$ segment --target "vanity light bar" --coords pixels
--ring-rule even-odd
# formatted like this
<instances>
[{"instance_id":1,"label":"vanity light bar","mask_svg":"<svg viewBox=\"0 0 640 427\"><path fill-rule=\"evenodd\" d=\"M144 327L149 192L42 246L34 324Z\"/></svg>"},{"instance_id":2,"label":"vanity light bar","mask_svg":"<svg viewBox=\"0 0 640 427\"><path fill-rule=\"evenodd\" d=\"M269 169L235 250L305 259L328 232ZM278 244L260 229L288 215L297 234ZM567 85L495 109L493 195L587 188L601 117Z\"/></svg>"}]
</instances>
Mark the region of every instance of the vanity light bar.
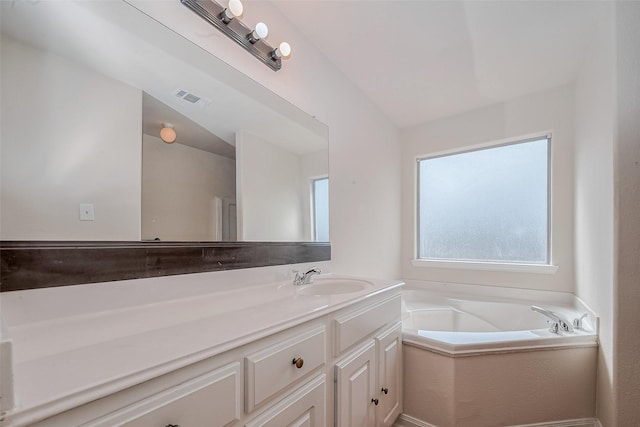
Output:
<instances>
[{"instance_id":1,"label":"vanity light bar","mask_svg":"<svg viewBox=\"0 0 640 427\"><path fill-rule=\"evenodd\" d=\"M225 12L228 9L220 5L213 0L180 0L182 4L186 6L244 48L265 64L275 71L281 70L282 64L281 55L278 55L278 50L265 41L264 39L255 37L256 30L260 30L257 25L255 30L248 27L237 18L229 18ZM265 24L260 23L266 31Z\"/></svg>"}]
</instances>

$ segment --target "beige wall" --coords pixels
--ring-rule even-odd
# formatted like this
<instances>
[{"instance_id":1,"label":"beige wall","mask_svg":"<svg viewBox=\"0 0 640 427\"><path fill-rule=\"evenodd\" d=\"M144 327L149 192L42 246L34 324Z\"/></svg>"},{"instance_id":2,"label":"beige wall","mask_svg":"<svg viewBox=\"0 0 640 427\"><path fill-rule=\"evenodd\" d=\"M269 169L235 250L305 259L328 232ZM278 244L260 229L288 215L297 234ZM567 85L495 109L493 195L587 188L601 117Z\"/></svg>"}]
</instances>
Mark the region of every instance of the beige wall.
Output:
<instances>
[{"instance_id":1,"label":"beige wall","mask_svg":"<svg viewBox=\"0 0 640 427\"><path fill-rule=\"evenodd\" d=\"M574 277L573 254L573 117L574 96L573 86L569 85L520 98L508 102L431 122L401 132L402 150L402 189L403 193L402 234L403 238L401 268L403 278L408 279L468 283L572 292ZM542 274L477 271L415 267L409 261L415 257L415 232L416 158L439 152L460 149L476 145L552 131L552 263L560 267L555 275Z\"/></svg>"},{"instance_id":2,"label":"beige wall","mask_svg":"<svg viewBox=\"0 0 640 427\"><path fill-rule=\"evenodd\" d=\"M221 206L217 207L216 197L221 205L224 199L235 199L235 160L177 143L167 144L157 137L144 134L143 139L142 174L142 239L159 238L164 241L203 240L222 240L221 231Z\"/></svg>"},{"instance_id":3,"label":"beige wall","mask_svg":"<svg viewBox=\"0 0 640 427\"><path fill-rule=\"evenodd\" d=\"M617 140L614 148L615 156L614 170L615 194L615 217L616 231L615 254L616 283L615 290L615 354L614 377L616 384L618 427L640 425L640 232L640 25L640 2L616 2L617 80L617 121L615 125L617 132Z\"/></svg>"},{"instance_id":4,"label":"beige wall","mask_svg":"<svg viewBox=\"0 0 640 427\"><path fill-rule=\"evenodd\" d=\"M585 301L600 316L598 371L597 414L605 427L615 426L615 415L613 385L614 310L613 297L614 266L613 149L614 136L613 125L615 110L613 63L614 59L613 5L603 2L600 20L576 83L576 104L575 205L575 239L576 295Z\"/></svg>"},{"instance_id":5,"label":"beige wall","mask_svg":"<svg viewBox=\"0 0 640 427\"><path fill-rule=\"evenodd\" d=\"M238 229L239 240L251 241L311 241L310 229L305 229L304 212L304 205L310 201L304 199L303 183L300 179L302 165L300 156L246 131L239 131L236 135Z\"/></svg>"},{"instance_id":6,"label":"beige wall","mask_svg":"<svg viewBox=\"0 0 640 427\"><path fill-rule=\"evenodd\" d=\"M138 240L140 236L141 106L142 96L140 91L79 66L75 63L2 37L1 84L1 205L0 238L8 240ZM94 203L95 221L79 221L79 203Z\"/></svg>"}]
</instances>

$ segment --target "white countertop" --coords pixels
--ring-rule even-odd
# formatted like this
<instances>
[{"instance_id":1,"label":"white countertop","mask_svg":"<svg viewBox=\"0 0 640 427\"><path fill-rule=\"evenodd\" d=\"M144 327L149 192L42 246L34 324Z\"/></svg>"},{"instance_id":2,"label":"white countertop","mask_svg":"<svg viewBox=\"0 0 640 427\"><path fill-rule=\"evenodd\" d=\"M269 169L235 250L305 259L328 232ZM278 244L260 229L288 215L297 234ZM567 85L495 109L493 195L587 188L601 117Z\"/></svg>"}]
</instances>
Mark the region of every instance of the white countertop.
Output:
<instances>
[{"instance_id":1,"label":"white countertop","mask_svg":"<svg viewBox=\"0 0 640 427\"><path fill-rule=\"evenodd\" d=\"M303 295L288 281L232 289L228 287L221 291L100 311L89 312L9 326L9 334L13 347L14 392L17 405L10 413L21 414L20 419L35 421L113 393L142 382L326 314L394 288L401 286L403 282L366 279L371 286L362 291L333 295ZM323 275L317 281L345 276ZM181 276L175 276L172 280L179 281Z\"/></svg>"}]
</instances>

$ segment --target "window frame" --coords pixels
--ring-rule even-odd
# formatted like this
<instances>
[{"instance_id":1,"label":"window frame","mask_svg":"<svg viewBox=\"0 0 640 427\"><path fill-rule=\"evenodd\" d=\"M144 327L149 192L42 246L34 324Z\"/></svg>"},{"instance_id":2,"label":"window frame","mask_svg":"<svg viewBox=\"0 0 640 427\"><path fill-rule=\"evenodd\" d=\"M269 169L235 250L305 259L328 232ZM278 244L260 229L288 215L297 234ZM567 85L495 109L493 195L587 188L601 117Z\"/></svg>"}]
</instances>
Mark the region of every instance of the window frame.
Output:
<instances>
[{"instance_id":1,"label":"window frame","mask_svg":"<svg viewBox=\"0 0 640 427\"><path fill-rule=\"evenodd\" d=\"M412 265L418 267L428 267L479 270L508 271L553 274L559 268L553 264L553 232L553 212L552 199L553 189L552 156L553 140L551 132L545 132L491 142L468 147L442 151L427 155L415 157L415 188L414 201L415 205L414 216L414 243ZM537 141L547 139L547 232L546 263L541 263L514 261L515 262L503 261L452 259L420 258L420 177L420 161L457 155Z\"/></svg>"}]
</instances>

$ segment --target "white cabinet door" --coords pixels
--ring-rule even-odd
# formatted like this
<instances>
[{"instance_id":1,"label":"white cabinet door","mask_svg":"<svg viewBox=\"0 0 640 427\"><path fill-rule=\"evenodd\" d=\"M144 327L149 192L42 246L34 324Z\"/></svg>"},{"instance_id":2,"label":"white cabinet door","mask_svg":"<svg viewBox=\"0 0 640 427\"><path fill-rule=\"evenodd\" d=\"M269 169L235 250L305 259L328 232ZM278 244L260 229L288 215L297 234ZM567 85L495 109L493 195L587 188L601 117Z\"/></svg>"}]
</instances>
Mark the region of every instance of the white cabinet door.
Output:
<instances>
[{"instance_id":1,"label":"white cabinet door","mask_svg":"<svg viewBox=\"0 0 640 427\"><path fill-rule=\"evenodd\" d=\"M402 411L402 324L400 322L375 337L377 358L378 372L377 395L379 400L379 404L376 408L376 427L390 427Z\"/></svg>"},{"instance_id":2,"label":"white cabinet door","mask_svg":"<svg viewBox=\"0 0 640 427\"><path fill-rule=\"evenodd\" d=\"M240 380L240 363L236 362L173 387L163 392L128 406L118 411L86 424L82 427L164 427L168 425L179 425L183 427L217 427L228 426L240 419L241 413Z\"/></svg>"},{"instance_id":3,"label":"white cabinet door","mask_svg":"<svg viewBox=\"0 0 640 427\"><path fill-rule=\"evenodd\" d=\"M322 374L300 388L293 391L281 401L253 420L247 423L246 427L326 427L325 418L326 376Z\"/></svg>"},{"instance_id":4,"label":"white cabinet door","mask_svg":"<svg viewBox=\"0 0 640 427\"><path fill-rule=\"evenodd\" d=\"M336 364L335 369L335 395L336 427L371 427L375 425L375 405L379 402L375 388L375 344L373 340L353 352Z\"/></svg>"}]
</instances>

